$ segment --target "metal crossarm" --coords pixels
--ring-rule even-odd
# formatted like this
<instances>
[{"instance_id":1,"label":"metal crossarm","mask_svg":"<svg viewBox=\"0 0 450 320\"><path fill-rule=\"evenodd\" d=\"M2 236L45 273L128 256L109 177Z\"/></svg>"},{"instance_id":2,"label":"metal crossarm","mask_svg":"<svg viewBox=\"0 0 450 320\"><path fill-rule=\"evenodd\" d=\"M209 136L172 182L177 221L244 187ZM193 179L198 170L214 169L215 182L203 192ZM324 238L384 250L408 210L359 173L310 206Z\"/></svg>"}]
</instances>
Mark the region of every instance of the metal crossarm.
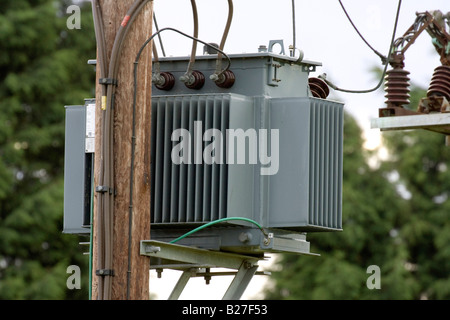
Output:
<instances>
[{"instance_id":1,"label":"metal crossarm","mask_svg":"<svg viewBox=\"0 0 450 320\"><path fill-rule=\"evenodd\" d=\"M207 276L222 275L225 273L200 272L200 268L225 268L237 270L236 272L227 274L234 274L235 276L223 298L225 300L236 300L240 298L249 284L254 275L257 274L258 265L258 261L264 259L264 256L252 256L202 249L186 246L151 240L142 240L140 247L140 254L153 258L157 258L162 263L151 268L159 270L168 269L182 270L183 272L168 299L173 300L178 299L191 277L202 276Z\"/></svg>"}]
</instances>

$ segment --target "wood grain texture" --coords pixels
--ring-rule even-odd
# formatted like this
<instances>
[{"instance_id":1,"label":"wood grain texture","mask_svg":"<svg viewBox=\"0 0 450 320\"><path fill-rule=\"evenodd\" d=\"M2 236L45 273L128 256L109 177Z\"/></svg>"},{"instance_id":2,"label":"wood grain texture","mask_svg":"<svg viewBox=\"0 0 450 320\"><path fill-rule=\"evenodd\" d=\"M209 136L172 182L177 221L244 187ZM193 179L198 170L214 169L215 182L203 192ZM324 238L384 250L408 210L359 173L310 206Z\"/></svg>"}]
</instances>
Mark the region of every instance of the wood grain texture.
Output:
<instances>
[{"instance_id":1,"label":"wood grain texture","mask_svg":"<svg viewBox=\"0 0 450 320\"><path fill-rule=\"evenodd\" d=\"M112 279L112 290L111 299L116 300L127 300L127 289L129 285L129 298L135 300L149 298L149 258L139 254L140 240L150 239L150 159L151 105L151 78L152 68L151 43L145 48L138 66L138 84L135 120L135 137L134 168L131 235L129 231L130 211L130 182L133 112L133 74L135 57L143 43L152 35L152 18L153 2L149 1L131 26L123 45L117 79L118 85L115 92L114 115L114 178L116 194L114 201L113 237L113 268L115 275ZM113 0L101 0L100 4L102 8L107 47L108 60L110 58L112 48L117 31L129 7L133 4L134 0L117 1ZM97 108L96 115L96 152L95 167L99 169L100 161L99 157L101 140L101 118L103 114L101 107L101 90L97 84L96 93ZM95 260L97 256L96 239L96 232L94 232L92 298L97 296L98 279L95 273ZM98 195L94 196L94 225L98 214L95 202ZM127 278L129 267L131 271L129 284ZM128 258L129 253L129 242L131 250L130 262ZM94 179L99 180L97 171Z\"/></svg>"}]
</instances>

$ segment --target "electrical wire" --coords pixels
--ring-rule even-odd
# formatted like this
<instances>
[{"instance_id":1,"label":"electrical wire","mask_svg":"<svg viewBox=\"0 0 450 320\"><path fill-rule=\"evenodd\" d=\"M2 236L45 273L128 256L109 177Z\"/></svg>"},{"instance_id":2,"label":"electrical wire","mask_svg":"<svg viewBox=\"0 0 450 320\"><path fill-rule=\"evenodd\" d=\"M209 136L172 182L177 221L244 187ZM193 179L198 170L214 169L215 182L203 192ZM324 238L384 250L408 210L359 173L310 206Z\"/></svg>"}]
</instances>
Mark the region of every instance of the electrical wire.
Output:
<instances>
[{"instance_id":1,"label":"electrical wire","mask_svg":"<svg viewBox=\"0 0 450 320\"><path fill-rule=\"evenodd\" d=\"M227 59L227 66L219 72L222 73L230 69L231 64L231 60L229 56L223 51L215 46L211 45L211 44L199 39L189 35L177 29L169 27L168 27L161 29L155 33L149 38L145 41L138 53L137 60L135 63L138 62L140 54L141 54L143 49L148 45L148 43L152 41L154 37L163 32L169 30L169 31L173 31L193 40L201 43L217 51Z\"/></svg>"},{"instance_id":2,"label":"electrical wire","mask_svg":"<svg viewBox=\"0 0 450 320\"><path fill-rule=\"evenodd\" d=\"M353 22L348 13L341 0L338 0L347 18L353 27L354 29L360 37L373 52L381 58L384 63L386 62L387 58L382 54L372 47L368 42L362 35L356 26Z\"/></svg>"},{"instance_id":3,"label":"electrical wire","mask_svg":"<svg viewBox=\"0 0 450 320\"><path fill-rule=\"evenodd\" d=\"M106 64L106 46L104 34L103 23L102 15L100 6L97 0L92 0L92 7L94 22L94 29L98 45L98 50L99 50L98 54L100 59L99 59L98 63L100 67L100 74L105 76L107 67Z\"/></svg>"},{"instance_id":4,"label":"electrical wire","mask_svg":"<svg viewBox=\"0 0 450 320\"><path fill-rule=\"evenodd\" d=\"M191 2L193 17L194 30L193 35L194 38L198 38L199 27L198 24L198 13L196 4L195 0L191 0ZM194 40L192 46L191 54L186 75L190 76L192 73L195 62L197 47L197 41Z\"/></svg>"},{"instance_id":5,"label":"electrical wire","mask_svg":"<svg viewBox=\"0 0 450 320\"><path fill-rule=\"evenodd\" d=\"M226 41L230 30L233 17L234 8L232 0L228 0L228 15L227 20L222 38L219 47L218 54L216 62L216 75L220 75L226 70L222 71L221 72L222 64L222 55L221 51L223 51L225 46Z\"/></svg>"},{"instance_id":6,"label":"electrical wire","mask_svg":"<svg viewBox=\"0 0 450 320\"><path fill-rule=\"evenodd\" d=\"M378 84L373 88L365 90L353 90L343 89L338 87L334 84L331 81L327 80L325 75L320 75L319 78L323 79L329 86L335 90L348 93L369 93L374 91L378 89L382 84L389 64L390 63L386 62L385 65L382 75ZM402 0L398 0L398 6L394 25L389 51L387 56L389 57L391 53L393 48L394 48L395 36L398 24Z\"/></svg>"},{"instance_id":7,"label":"electrical wire","mask_svg":"<svg viewBox=\"0 0 450 320\"><path fill-rule=\"evenodd\" d=\"M293 46L291 54L291 57L295 57L296 43L296 19L295 4L295 0L292 0L292 18L293 36Z\"/></svg>"},{"instance_id":8,"label":"electrical wire","mask_svg":"<svg viewBox=\"0 0 450 320\"><path fill-rule=\"evenodd\" d=\"M162 39L160 35L161 34L158 34L159 44L160 42L161 51L163 55L163 57L166 57L166 55ZM153 18L156 30L159 31L159 27L157 22L156 15L155 11L153 11Z\"/></svg>"},{"instance_id":9,"label":"electrical wire","mask_svg":"<svg viewBox=\"0 0 450 320\"><path fill-rule=\"evenodd\" d=\"M160 73L160 68L159 57L158 52L156 47L153 42L152 48L153 54L152 61L153 59L153 67L152 72L157 75L161 74ZM165 57L165 53L162 42L160 34L158 33L158 36L163 54L164 58ZM153 13L153 22L154 20L156 30L159 32L159 28L156 20L156 16L154 12Z\"/></svg>"},{"instance_id":10,"label":"electrical wire","mask_svg":"<svg viewBox=\"0 0 450 320\"><path fill-rule=\"evenodd\" d=\"M247 218L241 217L227 217L229 218L224 218L213 221L201 226L194 229L171 241L169 242L173 244L201 230L211 226L219 223L233 220L237 220L249 222L257 226L262 232L267 239L268 235L261 225L255 221Z\"/></svg>"}]
</instances>

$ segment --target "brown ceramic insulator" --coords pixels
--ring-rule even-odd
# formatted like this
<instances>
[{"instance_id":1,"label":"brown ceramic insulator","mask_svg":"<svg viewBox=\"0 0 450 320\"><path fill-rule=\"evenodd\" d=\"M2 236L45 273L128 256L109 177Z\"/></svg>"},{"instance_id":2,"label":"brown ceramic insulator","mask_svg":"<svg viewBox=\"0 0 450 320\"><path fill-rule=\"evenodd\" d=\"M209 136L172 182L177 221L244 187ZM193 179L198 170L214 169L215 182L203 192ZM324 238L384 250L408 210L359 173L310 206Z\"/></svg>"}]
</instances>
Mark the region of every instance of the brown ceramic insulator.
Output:
<instances>
[{"instance_id":1,"label":"brown ceramic insulator","mask_svg":"<svg viewBox=\"0 0 450 320\"><path fill-rule=\"evenodd\" d=\"M313 96L314 97L324 99L329 95L329 88L325 81L319 78L312 77L308 79L310 89Z\"/></svg>"},{"instance_id":2,"label":"brown ceramic insulator","mask_svg":"<svg viewBox=\"0 0 450 320\"><path fill-rule=\"evenodd\" d=\"M435 69L427 94L428 97L435 96L444 96L448 100L450 100L450 66L440 66Z\"/></svg>"},{"instance_id":3,"label":"brown ceramic insulator","mask_svg":"<svg viewBox=\"0 0 450 320\"><path fill-rule=\"evenodd\" d=\"M229 70L225 70L220 77L219 81L217 81L215 82L218 87L223 88L230 88L234 85L235 81L235 76L233 72Z\"/></svg>"},{"instance_id":4,"label":"brown ceramic insulator","mask_svg":"<svg viewBox=\"0 0 450 320\"><path fill-rule=\"evenodd\" d=\"M399 67L386 71L386 77L385 90L387 94L384 96L387 98L386 103L388 106L392 106L401 107L410 103L410 98L409 91L410 93L409 84L409 72Z\"/></svg>"},{"instance_id":5,"label":"brown ceramic insulator","mask_svg":"<svg viewBox=\"0 0 450 320\"><path fill-rule=\"evenodd\" d=\"M160 85L158 84L157 84L154 86L160 90L168 91L172 89L174 86L175 82L175 78L172 73L168 72L162 72L161 71L160 76L164 78L164 83Z\"/></svg>"},{"instance_id":6,"label":"brown ceramic insulator","mask_svg":"<svg viewBox=\"0 0 450 320\"><path fill-rule=\"evenodd\" d=\"M185 83L186 87L190 89L198 90L202 88L204 86L205 80L205 76L199 71L194 70L193 72L192 70L192 75L194 79L195 80L188 82L190 83Z\"/></svg>"}]
</instances>

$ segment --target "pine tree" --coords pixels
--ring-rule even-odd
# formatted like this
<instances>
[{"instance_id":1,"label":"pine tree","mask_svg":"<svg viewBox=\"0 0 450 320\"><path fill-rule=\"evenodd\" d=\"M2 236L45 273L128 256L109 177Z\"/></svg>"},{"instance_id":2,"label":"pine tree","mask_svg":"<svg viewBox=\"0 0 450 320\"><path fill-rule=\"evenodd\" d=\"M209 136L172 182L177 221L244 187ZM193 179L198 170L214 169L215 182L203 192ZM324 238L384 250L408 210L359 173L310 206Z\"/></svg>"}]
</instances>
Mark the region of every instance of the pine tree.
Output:
<instances>
[{"instance_id":1,"label":"pine tree","mask_svg":"<svg viewBox=\"0 0 450 320\"><path fill-rule=\"evenodd\" d=\"M95 38L89 3L78 3L82 7L81 20L81 29L68 29L66 23L68 1L36 0L3 0L0 9L0 227L0 299L54 299L87 298L88 257L83 256L78 237L62 234L64 155L64 105L83 104L84 100L93 96L95 73L86 61L95 57ZM69 265L79 265L82 271L83 279L82 290L68 290L65 283L69 275L66 271Z\"/></svg>"}]
</instances>

